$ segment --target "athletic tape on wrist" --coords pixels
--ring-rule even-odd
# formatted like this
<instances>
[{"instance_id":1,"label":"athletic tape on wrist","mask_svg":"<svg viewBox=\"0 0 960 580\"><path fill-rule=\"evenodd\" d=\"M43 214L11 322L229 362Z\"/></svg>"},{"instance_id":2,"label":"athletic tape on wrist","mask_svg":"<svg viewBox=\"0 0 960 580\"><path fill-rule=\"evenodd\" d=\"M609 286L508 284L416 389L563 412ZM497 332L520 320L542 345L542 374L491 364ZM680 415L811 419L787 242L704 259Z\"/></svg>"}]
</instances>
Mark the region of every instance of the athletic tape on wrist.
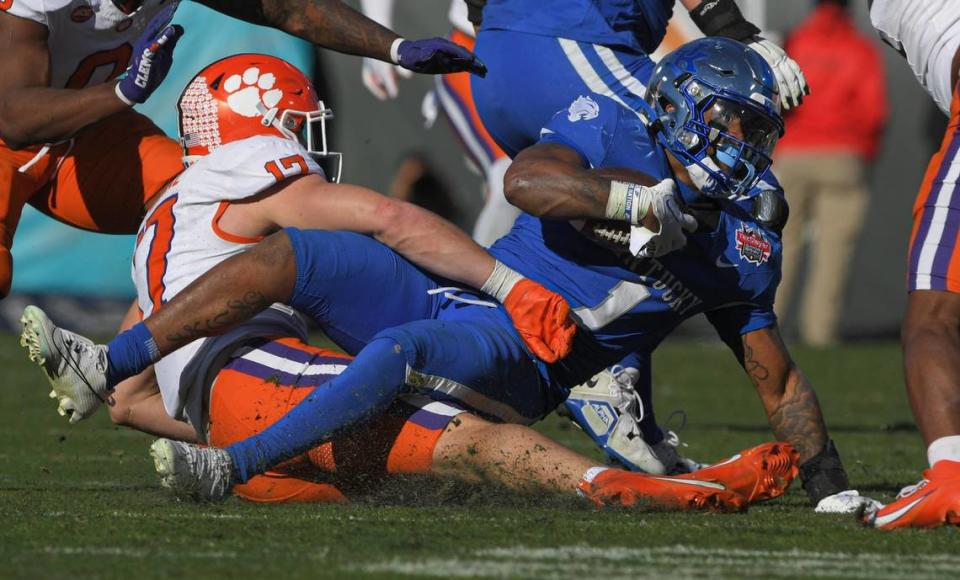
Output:
<instances>
[{"instance_id":1,"label":"athletic tape on wrist","mask_svg":"<svg viewBox=\"0 0 960 580\"><path fill-rule=\"evenodd\" d=\"M481 288L482 291L498 300L501 304L513 288L524 277L496 259L493 271Z\"/></svg>"},{"instance_id":2,"label":"athletic tape on wrist","mask_svg":"<svg viewBox=\"0 0 960 580\"><path fill-rule=\"evenodd\" d=\"M393 41L390 50L390 58L393 63L398 65L400 64L399 49L400 45L405 42L405 38L399 37Z\"/></svg>"},{"instance_id":3,"label":"athletic tape on wrist","mask_svg":"<svg viewBox=\"0 0 960 580\"><path fill-rule=\"evenodd\" d=\"M605 217L612 220L625 221L634 225L639 225L640 221L646 216L649 205L649 194L646 187L635 183L616 181L611 181L605 213Z\"/></svg>"},{"instance_id":4,"label":"athletic tape on wrist","mask_svg":"<svg viewBox=\"0 0 960 580\"><path fill-rule=\"evenodd\" d=\"M800 476L803 488L807 493L812 505L816 506L824 498L846 490L850 489L849 481L838 452L832 440L829 440L822 451L807 461L800 465Z\"/></svg>"}]
</instances>

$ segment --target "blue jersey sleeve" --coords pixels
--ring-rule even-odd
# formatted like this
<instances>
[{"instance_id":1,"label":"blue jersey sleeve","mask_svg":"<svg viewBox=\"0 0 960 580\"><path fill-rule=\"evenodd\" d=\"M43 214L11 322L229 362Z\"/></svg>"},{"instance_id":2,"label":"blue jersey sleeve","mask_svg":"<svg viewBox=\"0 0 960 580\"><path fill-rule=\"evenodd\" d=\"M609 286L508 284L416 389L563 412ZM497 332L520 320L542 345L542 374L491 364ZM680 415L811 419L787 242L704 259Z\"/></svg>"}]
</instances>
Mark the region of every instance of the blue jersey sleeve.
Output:
<instances>
[{"instance_id":1,"label":"blue jersey sleeve","mask_svg":"<svg viewBox=\"0 0 960 580\"><path fill-rule=\"evenodd\" d=\"M587 164L593 167L603 166L608 155L615 143L621 120L622 107L613 100L601 95L592 94L579 97L572 102L568 108L557 112L546 126L541 130L540 143L555 143L567 146L577 151Z\"/></svg>"},{"instance_id":2,"label":"blue jersey sleeve","mask_svg":"<svg viewBox=\"0 0 960 580\"><path fill-rule=\"evenodd\" d=\"M772 303L767 306L756 304L739 304L721 308L705 313L708 319L725 342L737 341L740 336L776 325L777 320Z\"/></svg>"}]
</instances>

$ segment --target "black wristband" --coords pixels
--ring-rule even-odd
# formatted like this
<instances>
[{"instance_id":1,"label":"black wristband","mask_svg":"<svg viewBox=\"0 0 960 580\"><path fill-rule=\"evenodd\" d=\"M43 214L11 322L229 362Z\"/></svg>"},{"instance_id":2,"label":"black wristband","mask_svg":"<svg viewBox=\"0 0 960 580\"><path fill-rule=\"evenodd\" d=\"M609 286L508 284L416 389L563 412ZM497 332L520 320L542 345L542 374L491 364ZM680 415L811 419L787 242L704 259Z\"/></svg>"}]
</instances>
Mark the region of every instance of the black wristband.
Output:
<instances>
[{"instance_id":1,"label":"black wristband","mask_svg":"<svg viewBox=\"0 0 960 580\"><path fill-rule=\"evenodd\" d=\"M849 489L850 485L838 452L832 440L829 440L823 450L800 466L800 476L803 487L811 500L811 504L815 506L824 498Z\"/></svg>"},{"instance_id":2,"label":"black wristband","mask_svg":"<svg viewBox=\"0 0 960 580\"><path fill-rule=\"evenodd\" d=\"M705 0L690 12L691 19L706 36L721 36L743 42L760 33L760 29L746 20L734 0Z\"/></svg>"},{"instance_id":3,"label":"black wristband","mask_svg":"<svg viewBox=\"0 0 960 580\"><path fill-rule=\"evenodd\" d=\"M463 0L466 2L468 9L468 19L475 27L479 27L482 22L482 10L487 0Z\"/></svg>"}]
</instances>

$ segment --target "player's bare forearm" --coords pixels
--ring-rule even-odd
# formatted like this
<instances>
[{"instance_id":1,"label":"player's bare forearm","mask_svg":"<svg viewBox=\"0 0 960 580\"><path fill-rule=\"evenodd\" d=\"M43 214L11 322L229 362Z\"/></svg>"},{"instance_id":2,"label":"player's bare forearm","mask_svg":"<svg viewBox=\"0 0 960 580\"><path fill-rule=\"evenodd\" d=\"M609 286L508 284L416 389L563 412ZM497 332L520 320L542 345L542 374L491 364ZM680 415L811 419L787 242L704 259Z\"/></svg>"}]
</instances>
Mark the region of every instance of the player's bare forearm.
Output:
<instances>
[{"instance_id":1,"label":"player's bare forearm","mask_svg":"<svg viewBox=\"0 0 960 580\"><path fill-rule=\"evenodd\" d=\"M165 355L199 338L217 335L261 312L275 302L286 302L290 299L296 280L296 268L289 239L281 232L269 237L249 250L225 260L193 282L144 322L154 338L161 354Z\"/></svg>"},{"instance_id":2,"label":"player's bare forearm","mask_svg":"<svg viewBox=\"0 0 960 580\"><path fill-rule=\"evenodd\" d=\"M58 142L69 138L85 127L128 108L115 94L114 82L78 90L41 88L27 88L6 90L0 97L0 136L9 147L16 149L31 145Z\"/></svg>"},{"instance_id":3,"label":"player's bare forearm","mask_svg":"<svg viewBox=\"0 0 960 580\"><path fill-rule=\"evenodd\" d=\"M287 184L281 190L255 204L231 206L220 224L233 223L234 211L241 212L237 225L265 219L277 227L352 231L372 236L418 266L437 275L477 288L481 287L493 271L494 259L459 228L436 214L410 203L391 198L361 186L328 183L317 175L310 175Z\"/></svg>"},{"instance_id":4,"label":"player's bare forearm","mask_svg":"<svg viewBox=\"0 0 960 580\"><path fill-rule=\"evenodd\" d=\"M819 402L813 388L791 359L777 330L773 328L752 332L743 336L740 351L740 362L754 384L767 412L771 428L778 439L792 444L800 454L801 463L818 454L824 447L829 439Z\"/></svg>"},{"instance_id":5,"label":"player's bare forearm","mask_svg":"<svg viewBox=\"0 0 960 580\"><path fill-rule=\"evenodd\" d=\"M50 60L47 45L48 29L39 23L0 12L0 52L6 56L0 60L0 136L10 148L20 148L28 145L60 141L70 137L82 128L129 107L116 96L113 83L75 90L50 88Z\"/></svg>"},{"instance_id":6,"label":"player's bare forearm","mask_svg":"<svg viewBox=\"0 0 960 580\"><path fill-rule=\"evenodd\" d=\"M114 401L110 408L110 417L114 424L121 425L156 436L191 442L196 442L196 433L193 427L169 416L166 412L162 398L157 385L152 367L145 372L121 382L116 388L112 396Z\"/></svg>"},{"instance_id":7,"label":"player's bare forearm","mask_svg":"<svg viewBox=\"0 0 960 580\"><path fill-rule=\"evenodd\" d=\"M601 219L605 217L607 199L610 187L610 179L603 176L600 172L587 169L577 152L566 146L555 144L538 144L521 151L514 160L504 177L505 195L510 203L526 212L536 216L557 219L583 219L590 218Z\"/></svg>"},{"instance_id":8,"label":"player's bare forearm","mask_svg":"<svg viewBox=\"0 0 960 580\"><path fill-rule=\"evenodd\" d=\"M313 43L339 52L369 57L390 62L390 47L398 35L351 8L339 0L246 0L197 0L198 2L221 12L253 23L274 27Z\"/></svg>"},{"instance_id":9,"label":"player's bare forearm","mask_svg":"<svg viewBox=\"0 0 960 580\"><path fill-rule=\"evenodd\" d=\"M418 266L437 275L477 288L481 288L494 270L495 260L489 253L453 224L429 211L412 204L385 198L378 209L379 226L373 234L377 239Z\"/></svg>"},{"instance_id":10,"label":"player's bare forearm","mask_svg":"<svg viewBox=\"0 0 960 580\"><path fill-rule=\"evenodd\" d=\"M607 203L612 181L627 181L646 186L655 185L658 180L644 173L632 169L607 167L592 169L588 168L578 153L569 147L553 143L536 144L524 150L516 157L505 175L505 194L509 202L526 212L539 217L568 220L579 219L605 219L607 210Z\"/></svg>"}]
</instances>

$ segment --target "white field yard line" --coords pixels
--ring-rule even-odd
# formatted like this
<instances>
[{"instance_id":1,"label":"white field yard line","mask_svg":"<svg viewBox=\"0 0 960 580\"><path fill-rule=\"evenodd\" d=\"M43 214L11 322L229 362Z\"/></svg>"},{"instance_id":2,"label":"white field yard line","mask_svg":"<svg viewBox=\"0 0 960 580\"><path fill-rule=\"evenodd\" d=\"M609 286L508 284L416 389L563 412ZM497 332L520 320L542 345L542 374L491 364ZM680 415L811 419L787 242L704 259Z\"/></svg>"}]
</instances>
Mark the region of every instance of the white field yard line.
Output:
<instances>
[{"instance_id":1,"label":"white field yard line","mask_svg":"<svg viewBox=\"0 0 960 580\"><path fill-rule=\"evenodd\" d=\"M683 545L651 548L612 547L608 548L575 545L555 548L532 548L520 547L476 550L460 557L414 560L394 559L353 567L358 571L430 576L479 577L535 576L539 578L602 577L606 580L646 577L767 577L807 577L868 578L872 580L896 580L908 576L913 580L943 578L956 572L960 557L943 554L929 555L901 555L878 553L821 552L798 550L757 550L703 548Z\"/></svg>"},{"instance_id":2,"label":"white field yard line","mask_svg":"<svg viewBox=\"0 0 960 580\"><path fill-rule=\"evenodd\" d=\"M114 557L136 559L157 558L168 559L172 558L183 559L237 559L241 554L235 551L219 550L166 550L139 548L94 546L46 546L41 550L44 554L56 556L81 556ZM320 547L305 556L309 559L324 559L330 551L328 547Z\"/></svg>"},{"instance_id":3,"label":"white field yard line","mask_svg":"<svg viewBox=\"0 0 960 580\"><path fill-rule=\"evenodd\" d=\"M139 548L91 546L46 546L41 550L44 554L56 556L82 556L115 557L138 559L153 558L221 559L234 559L238 557L238 553L234 551L206 550L164 551Z\"/></svg>"}]
</instances>

